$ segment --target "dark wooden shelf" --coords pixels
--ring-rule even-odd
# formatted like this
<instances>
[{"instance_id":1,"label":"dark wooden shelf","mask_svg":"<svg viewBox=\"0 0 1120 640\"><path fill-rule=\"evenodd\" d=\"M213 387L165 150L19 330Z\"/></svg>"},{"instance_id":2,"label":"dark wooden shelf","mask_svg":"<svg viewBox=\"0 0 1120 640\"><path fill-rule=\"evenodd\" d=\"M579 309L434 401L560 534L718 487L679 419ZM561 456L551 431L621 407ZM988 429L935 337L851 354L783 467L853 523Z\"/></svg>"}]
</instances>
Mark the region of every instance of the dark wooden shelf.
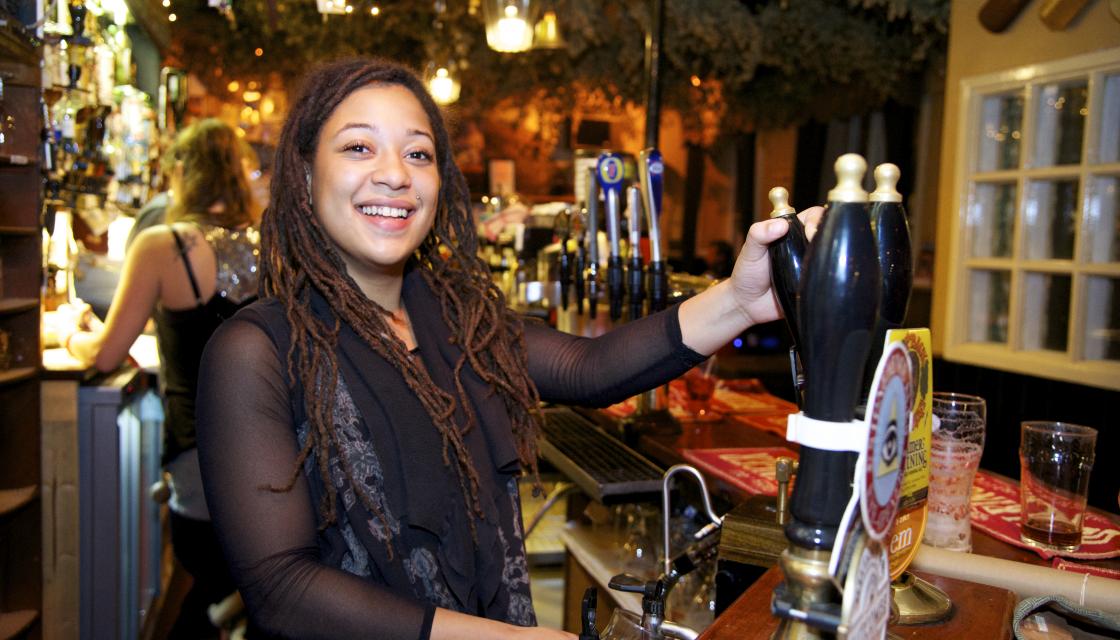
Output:
<instances>
[{"instance_id":1,"label":"dark wooden shelf","mask_svg":"<svg viewBox=\"0 0 1120 640\"><path fill-rule=\"evenodd\" d=\"M38 157L34 157L15 154L6 154L0 153L0 166L17 166L21 167L26 166L36 166L40 163Z\"/></svg>"},{"instance_id":2,"label":"dark wooden shelf","mask_svg":"<svg viewBox=\"0 0 1120 640\"><path fill-rule=\"evenodd\" d=\"M37 370L33 367L21 367L0 371L0 386L14 383L33 378Z\"/></svg>"},{"instance_id":3,"label":"dark wooden shelf","mask_svg":"<svg viewBox=\"0 0 1120 640\"><path fill-rule=\"evenodd\" d=\"M40 232L38 228L30 227L26 227L8 226L0 225L0 235L22 235L31 236L38 235Z\"/></svg>"},{"instance_id":4,"label":"dark wooden shelf","mask_svg":"<svg viewBox=\"0 0 1120 640\"><path fill-rule=\"evenodd\" d=\"M28 310L35 309L39 304L39 300L34 298L0 298L0 315L17 313Z\"/></svg>"},{"instance_id":5,"label":"dark wooden shelf","mask_svg":"<svg viewBox=\"0 0 1120 640\"><path fill-rule=\"evenodd\" d=\"M6 640L16 637L29 629L39 616L39 612L34 610L17 610L8 612L0 612L0 640Z\"/></svg>"},{"instance_id":6,"label":"dark wooden shelf","mask_svg":"<svg viewBox=\"0 0 1120 640\"><path fill-rule=\"evenodd\" d=\"M4 516L17 510L29 503L35 498L37 490L35 485L28 486L11 489L0 489L0 516Z\"/></svg>"}]
</instances>

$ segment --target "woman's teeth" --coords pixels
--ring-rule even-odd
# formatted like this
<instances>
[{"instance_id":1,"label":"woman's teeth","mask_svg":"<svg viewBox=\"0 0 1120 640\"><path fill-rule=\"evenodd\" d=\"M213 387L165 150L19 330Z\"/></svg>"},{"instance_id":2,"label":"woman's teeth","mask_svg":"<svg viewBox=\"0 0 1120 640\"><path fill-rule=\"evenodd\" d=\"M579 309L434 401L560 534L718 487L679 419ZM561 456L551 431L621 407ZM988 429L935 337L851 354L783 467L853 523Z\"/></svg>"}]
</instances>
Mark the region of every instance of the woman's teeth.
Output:
<instances>
[{"instance_id":1,"label":"woman's teeth","mask_svg":"<svg viewBox=\"0 0 1120 640\"><path fill-rule=\"evenodd\" d=\"M383 206L361 206L358 211L367 216L379 216L395 218L403 218L407 217L408 213L407 209Z\"/></svg>"}]
</instances>

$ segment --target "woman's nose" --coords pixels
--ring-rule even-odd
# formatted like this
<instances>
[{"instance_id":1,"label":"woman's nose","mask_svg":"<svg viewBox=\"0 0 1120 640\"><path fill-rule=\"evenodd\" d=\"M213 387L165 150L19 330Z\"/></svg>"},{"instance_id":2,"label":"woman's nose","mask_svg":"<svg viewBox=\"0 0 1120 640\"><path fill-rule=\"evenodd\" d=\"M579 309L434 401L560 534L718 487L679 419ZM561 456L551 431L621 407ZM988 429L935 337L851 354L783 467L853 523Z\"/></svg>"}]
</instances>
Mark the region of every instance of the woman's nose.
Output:
<instances>
[{"instance_id":1,"label":"woman's nose","mask_svg":"<svg viewBox=\"0 0 1120 640\"><path fill-rule=\"evenodd\" d=\"M407 166L402 159L394 155L384 154L378 158L371 174L371 181L375 184L383 185L395 190L405 188L410 185L410 177Z\"/></svg>"}]
</instances>

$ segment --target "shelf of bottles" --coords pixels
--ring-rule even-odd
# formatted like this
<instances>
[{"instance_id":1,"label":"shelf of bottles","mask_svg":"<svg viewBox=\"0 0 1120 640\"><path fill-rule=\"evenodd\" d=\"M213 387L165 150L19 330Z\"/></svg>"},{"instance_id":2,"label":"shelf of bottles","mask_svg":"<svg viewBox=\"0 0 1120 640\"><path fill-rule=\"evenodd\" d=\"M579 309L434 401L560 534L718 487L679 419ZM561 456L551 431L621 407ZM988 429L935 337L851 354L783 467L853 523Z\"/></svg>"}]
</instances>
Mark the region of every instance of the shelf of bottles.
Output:
<instances>
[{"instance_id":1,"label":"shelf of bottles","mask_svg":"<svg viewBox=\"0 0 1120 640\"><path fill-rule=\"evenodd\" d=\"M154 109L149 96L132 85L132 51L125 28L129 19L127 7L118 0L94 0L90 2L56 3L43 28L43 91L46 126L43 150L47 175L47 225L54 210L69 209L89 228L91 237L102 236L115 216L131 212L147 201L153 174L154 153L158 136Z\"/></svg>"}]
</instances>

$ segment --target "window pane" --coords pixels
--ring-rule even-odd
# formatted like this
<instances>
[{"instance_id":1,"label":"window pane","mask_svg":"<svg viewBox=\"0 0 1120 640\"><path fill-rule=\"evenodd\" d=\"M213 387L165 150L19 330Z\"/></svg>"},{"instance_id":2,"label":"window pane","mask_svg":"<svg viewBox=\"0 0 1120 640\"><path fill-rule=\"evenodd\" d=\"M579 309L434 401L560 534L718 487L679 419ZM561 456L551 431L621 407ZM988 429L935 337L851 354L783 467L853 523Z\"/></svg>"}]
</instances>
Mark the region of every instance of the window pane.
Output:
<instances>
[{"instance_id":1,"label":"window pane","mask_svg":"<svg viewBox=\"0 0 1120 640\"><path fill-rule=\"evenodd\" d=\"M1077 164L1081 162L1082 141L1085 122L1088 111L1087 101L1088 91L1086 81L1080 81L1075 83L1046 85L1039 87L1036 106L1036 120L1034 126L1034 165L1040 167L1059 165Z\"/></svg>"},{"instance_id":2,"label":"window pane","mask_svg":"<svg viewBox=\"0 0 1120 640\"><path fill-rule=\"evenodd\" d=\"M1099 162L1108 163L1120 162L1120 75L1112 75L1106 77L1103 83L1103 94L1099 128L1100 134L1098 147L1099 151Z\"/></svg>"},{"instance_id":3,"label":"window pane","mask_svg":"<svg viewBox=\"0 0 1120 640\"><path fill-rule=\"evenodd\" d=\"M1120 278L1091 277L1087 279L1086 314L1083 357L1087 359L1100 360L1120 360Z\"/></svg>"},{"instance_id":4,"label":"window pane","mask_svg":"<svg viewBox=\"0 0 1120 640\"><path fill-rule=\"evenodd\" d=\"M1016 183L977 184L967 220L971 248L970 255L974 257L1011 257L1014 234Z\"/></svg>"},{"instance_id":5,"label":"window pane","mask_svg":"<svg viewBox=\"0 0 1120 640\"><path fill-rule=\"evenodd\" d=\"M1029 273L1025 275L1023 297L1025 306L1022 326L1024 349L1037 350L1065 351L1067 347L1071 282L1071 276L1036 273Z\"/></svg>"},{"instance_id":6,"label":"window pane","mask_svg":"<svg viewBox=\"0 0 1120 640\"><path fill-rule=\"evenodd\" d=\"M1015 94L991 96L984 99L981 109L981 134L977 171L987 171L1019 168L1021 132L1024 96L1020 92Z\"/></svg>"},{"instance_id":7,"label":"window pane","mask_svg":"<svg viewBox=\"0 0 1120 640\"><path fill-rule=\"evenodd\" d=\"M975 342L990 342L1007 343L1007 338L1010 283L1010 273L1006 271L971 270L970 282L969 340Z\"/></svg>"},{"instance_id":8,"label":"window pane","mask_svg":"<svg viewBox=\"0 0 1120 640\"><path fill-rule=\"evenodd\" d=\"M1120 262L1120 216L1117 211L1120 207L1120 179L1114 176L1101 176L1093 179L1086 195L1087 202L1086 233L1085 239L1088 262Z\"/></svg>"},{"instance_id":9,"label":"window pane","mask_svg":"<svg viewBox=\"0 0 1120 640\"><path fill-rule=\"evenodd\" d=\"M1026 199L1024 203L1024 221L1026 234L1025 253L1027 259L1037 260L1050 259L1072 259L1073 255L1075 228L1075 217L1077 202L1078 180L1032 181L1028 186Z\"/></svg>"}]
</instances>

